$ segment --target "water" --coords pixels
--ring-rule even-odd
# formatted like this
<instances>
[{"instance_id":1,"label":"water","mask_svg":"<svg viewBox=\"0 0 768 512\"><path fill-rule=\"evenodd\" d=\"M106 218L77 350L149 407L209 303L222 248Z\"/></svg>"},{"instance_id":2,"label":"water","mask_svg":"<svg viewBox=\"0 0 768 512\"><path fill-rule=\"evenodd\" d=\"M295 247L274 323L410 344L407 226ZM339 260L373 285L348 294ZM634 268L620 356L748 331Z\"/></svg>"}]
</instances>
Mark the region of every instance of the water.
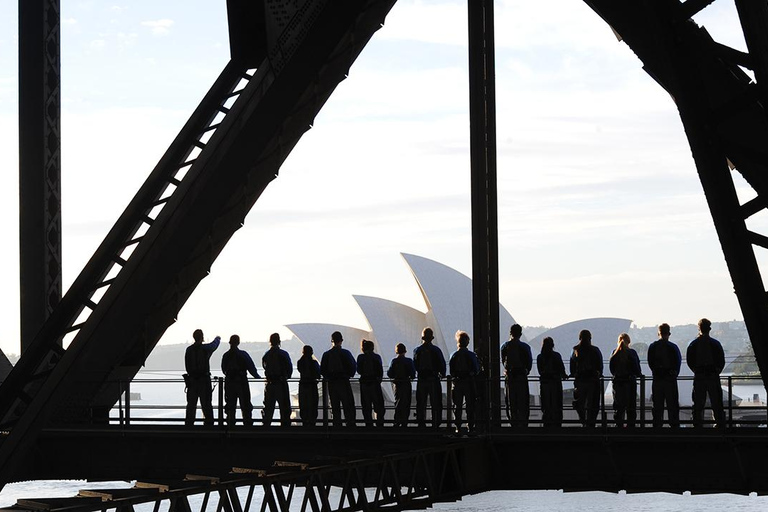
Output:
<instances>
[{"instance_id":1,"label":"water","mask_svg":"<svg viewBox=\"0 0 768 512\"><path fill-rule=\"evenodd\" d=\"M497 491L468 496L460 501L452 503L438 503L431 509L438 512L507 512L514 511L537 512L581 511L600 512L665 512L669 511L692 512L763 512L768 509L768 496L719 494L703 495L656 493L632 494L623 493L589 492L565 493L561 491L552 490L548 491ZM0 493L0 507L13 505L18 498L75 496L80 489L131 487L131 483L126 482L90 483L82 481L38 481L9 484ZM261 493L257 490L251 509L255 511L260 507ZM191 510L200 510L199 498L190 500ZM151 512L151 505L137 506L137 512ZM209 510L215 510L215 500L209 504ZM301 503L294 501L293 505L297 510ZM167 510L167 503L161 510Z\"/></svg>"}]
</instances>

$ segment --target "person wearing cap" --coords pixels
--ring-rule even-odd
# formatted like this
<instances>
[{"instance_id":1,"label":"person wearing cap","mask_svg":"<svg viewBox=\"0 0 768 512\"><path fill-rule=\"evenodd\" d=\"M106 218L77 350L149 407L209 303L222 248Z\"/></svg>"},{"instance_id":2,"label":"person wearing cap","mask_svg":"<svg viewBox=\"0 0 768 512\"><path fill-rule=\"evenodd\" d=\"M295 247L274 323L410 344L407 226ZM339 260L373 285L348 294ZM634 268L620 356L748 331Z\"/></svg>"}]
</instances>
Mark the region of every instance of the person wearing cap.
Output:
<instances>
[{"instance_id":1,"label":"person wearing cap","mask_svg":"<svg viewBox=\"0 0 768 512\"><path fill-rule=\"evenodd\" d=\"M299 389L299 413L303 426L311 427L315 426L318 415L318 405L319 401L318 382L321 377L320 367L319 363L313 354L313 347L310 345L304 345L302 351L302 356L297 362L297 368L300 374Z\"/></svg>"},{"instance_id":2,"label":"person wearing cap","mask_svg":"<svg viewBox=\"0 0 768 512\"><path fill-rule=\"evenodd\" d=\"M426 427L426 421L427 399L430 403L432 416L432 429L438 429L442 418L442 389L440 381L446 374L446 362L442 351L432 343L434 336L433 330L428 327L422 330L422 344L415 348L413 359L417 374L416 399L416 411L417 423L419 427Z\"/></svg>"},{"instance_id":3,"label":"person wearing cap","mask_svg":"<svg viewBox=\"0 0 768 512\"><path fill-rule=\"evenodd\" d=\"M652 372L653 377L652 388L652 405L653 427L659 427L663 425L664 408L666 404L669 425L676 428L680 426L679 411L679 393L677 380L681 367L681 352L677 345L669 341L671 330L669 324L663 322L658 328L659 339L650 344L647 355L648 364Z\"/></svg>"},{"instance_id":4,"label":"person wearing cap","mask_svg":"<svg viewBox=\"0 0 768 512\"><path fill-rule=\"evenodd\" d=\"M500 347L501 358L505 373L505 396L507 416L512 426L527 426L530 412L530 395L528 381L528 376L531 370L533 361L531 347L521 340L522 334L522 327L518 324L513 324L510 329L510 339Z\"/></svg>"},{"instance_id":5,"label":"person wearing cap","mask_svg":"<svg viewBox=\"0 0 768 512\"><path fill-rule=\"evenodd\" d=\"M693 392L693 427L701 427L703 423L703 412L708 395L716 427L725 427L725 417L723 405L723 396L720 375L725 365L724 351L719 341L710 336L711 322L703 317L698 323L699 333L698 337L691 342L687 349L687 364L694 373Z\"/></svg>"},{"instance_id":6,"label":"person wearing cap","mask_svg":"<svg viewBox=\"0 0 768 512\"><path fill-rule=\"evenodd\" d=\"M449 367L452 385L452 397L454 408L455 429L457 434L461 434L463 409L466 401L467 425L469 432L474 431L475 423L476 378L480 371L480 366L476 354L468 349L470 338L468 333L464 331L457 331L455 336L457 343L457 351L452 354L449 359Z\"/></svg>"},{"instance_id":7,"label":"person wearing cap","mask_svg":"<svg viewBox=\"0 0 768 512\"><path fill-rule=\"evenodd\" d=\"M279 333L273 333L270 337L270 349L263 355L262 364L267 382L264 391L264 408L262 412L264 426L270 426L274 412L275 404L279 405L281 426L290 426L291 407L288 380L292 376L293 366L289 354L280 348L281 342Z\"/></svg>"},{"instance_id":8,"label":"person wearing cap","mask_svg":"<svg viewBox=\"0 0 768 512\"><path fill-rule=\"evenodd\" d=\"M240 339L239 335L234 334L229 339L230 349L222 355L221 368L225 376L224 384L225 388L225 409L228 426L234 426L236 422L236 407L239 400L244 425L249 426L253 425L252 414L253 406L251 400L251 394L247 376L248 372L252 377L257 379L261 378L250 355L246 351L239 349Z\"/></svg>"},{"instance_id":9,"label":"person wearing cap","mask_svg":"<svg viewBox=\"0 0 768 512\"><path fill-rule=\"evenodd\" d=\"M392 381L395 399L394 427L406 427L409 419L410 413L412 394L412 386L411 381L416 377L416 372L413 360L405 355L407 350L403 343L398 343L395 348L396 357L391 360L389 367L387 371L387 375Z\"/></svg>"},{"instance_id":10,"label":"person wearing cap","mask_svg":"<svg viewBox=\"0 0 768 512\"><path fill-rule=\"evenodd\" d=\"M332 411L334 427L342 427L342 408L347 427L354 427L356 418L354 398L350 382L350 378L355 375L357 367L355 359L351 353L342 347L343 339L342 334L338 331L334 331L331 336L332 347L323 354L321 360L321 374L328 382L328 390Z\"/></svg>"},{"instance_id":11,"label":"person wearing cap","mask_svg":"<svg viewBox=\"0 0 768 512\"><path fill-rule=\"evenodd\" d=\"M384 400L381 385L383 377L383 363L380 355L374 352L374 343L370 340L363 339L361 342L361 349L362 353L357 356L357 371L360 376L359 383L360 387L361 407L364 420L367 427L373 427L373 412L376 416L376 427L383 427L385 411Z\"/></svg>"},{"instance_id":12,"label":"person wearing cap","mask_svg":"<svg viewBox=\"0 0 768 512\"><path fill-rule=\"evenodd\" d=\"M187 400L185 420L185 425L194 425L198 400L202 409L205 426L212 426L214 422L212 400L212 389L210 369L210 357L220 344L220 337L216 336L212 342L204 344L204 335L202 329L196 329L193 333L193 344L188 347L185 352L185 367L186 373L184 377L186 386Z\"/></svg>"}]
</instances>

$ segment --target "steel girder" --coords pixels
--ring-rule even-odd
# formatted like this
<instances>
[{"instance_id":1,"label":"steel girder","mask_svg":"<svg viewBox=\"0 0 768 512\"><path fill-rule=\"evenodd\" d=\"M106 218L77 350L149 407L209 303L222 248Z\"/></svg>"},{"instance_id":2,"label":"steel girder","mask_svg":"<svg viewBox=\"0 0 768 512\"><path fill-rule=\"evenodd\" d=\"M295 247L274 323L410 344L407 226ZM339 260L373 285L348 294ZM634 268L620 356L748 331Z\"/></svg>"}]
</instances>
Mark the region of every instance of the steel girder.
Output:
<instances>
[{"instance_id":1,"label":"steel girder","mask_svg":"<svg viewBox=\"0 0 768 512\"><path fill-rule=\"evenodd\" d=\"M59 0L19 0L19 202L21 349L22 353L32 344L35 336L58 303L62 295L61 198L61 144L60 121L61 108L60 65L60 23Z\"/></svg>"},{"instance_id":2,"label":"steel girder","mask_svg":"<svg viewBox=\"0 0 768 512\"><path fill-rule=\"evenodd\" d=\"M756 255L756 249L768 249L768 237L747 226L750 217L765 210L768 205L768 123L764 77L768 55L767 33L768 9L765 0L737 2L750 52L743 53L716 42L705 30L689 19L712 1L640 0L617 2L609 0L585 0L621 37L644 63L644 69L671 94L677 105L743 315L764 383L768 388L768 298ZM731 165L740 173L757 195L743 204L737 195ZM755 69L758 82L754 82L739 66Z\"/></svg>"},{"instance_id":3,"label":"steel girder","mask_svg":"<svg viewBox=\"0 0 768 512\"><path fill-rule=\"evenodd\" d=\"M117 382L131 380L139 368L235 231L241 227L246 215L267 185L276 177L280 166L339 82L346 77L352 63L376 30L380 28L394 0L307 0L297 5L290 18L271 25L283 28L270 43L267 58L255 72L232 60L93 256L0 389L0 411L3 428L11 431L0 446L0 482L6 482L41 428L50 421L74 422L104 418L121 393ZM72 338L65 350L58 345L61 338Z\"/></svg>"},{"instance_id":4,"label":"steel girder","mask_svg":"<svg viewBox=\"0 0 768 512\"><path fill-rule=\"evenodd\" d=\"M379 510L406 510L427 508L438 502L455 501L467 494L486 490L488 485L478 486L475 478L468 474L473 467L464 460L465 452L478 442L453 444L380 457L327 464L275 461L270 468L233 468L230 473L219 476L188 475L182 480L175 481L139 480L131 489L86 489L75 497L19 499L15 506L4 510L49 510L53 512L95 512L99 511L132 512L139 505L154 504L154 510L167 509L171 512L188 512L192 510L226 512L250 512L254 510L277 512L296 510L317 512Z\"/></svg>"}]
</instances>

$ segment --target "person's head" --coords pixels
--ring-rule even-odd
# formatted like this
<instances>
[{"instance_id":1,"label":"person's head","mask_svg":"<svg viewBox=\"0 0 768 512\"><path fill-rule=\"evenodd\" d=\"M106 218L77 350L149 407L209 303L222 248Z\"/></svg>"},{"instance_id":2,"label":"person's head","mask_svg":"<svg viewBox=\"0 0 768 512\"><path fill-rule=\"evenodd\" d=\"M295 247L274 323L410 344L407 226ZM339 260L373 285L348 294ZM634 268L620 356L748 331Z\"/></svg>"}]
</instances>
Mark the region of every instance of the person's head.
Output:
<instances>
[{"instance_id":1,"label":"person's head","mask_svg":"<svg viewBox=\"0 0 768 512\"><path fill-rule=\"evenodd\" d=\"M510 328L510 336L515 339L519 339L522 335L522 327L518 324L513 324Z\"/></svg>"},{"instance_id":2,"label":"person's head","mask_svg":"<svg viewBox=\"0 0 768 512\"><path fill-rule=\"evenodd\" d=\"M204 339L203 331L200 329L196 329L193 333L193 338L195 342L200 343L201 343Z\"/></svg>"},{"instance_id":3,"label":"person's head","mask_svg":"<svg viewBox=\"0 0 768 512\"><path fill-rule=\"evenodd\" d=\"M239 335L235 334L232 334L230 338L229 343L232 348L236 348L240 343L240 339Z\"/></svg>"},{"instance_id":4,"label":"person's head","mask_svg":"<svg viewBox=\"0 0 768 512\"><path fill-rule=\"evenodd\" d=\"M617 343L617 349L615 350L624 350L628 348L631 342L630 337L627 333L621 333L618 338Z\"/></svg>"},{"instance_id":5,"label":"person's head","mask_svg":"<svg viewBox=\"0 0 768 512\"><path fill-rule=\"evenodd\" d=\"M421 338L424 342L431 343L431 342L434 338L433 329L429 327L427 327L423 329Z\"/></svg>"},{"instance_id":6,"label":"person's head","mask_svg":"<svg viewBox=\"0 0 768 512\"><path fill-rule=\"evenodd\" d=\"M269 342L272 347L276 347L280 346L281 342L279 333L274 333L270 335Z\"/></svg>"},{"instance_id":7,"label":"person's head","mask_svg":"<svg viewBox=\"0 0 768 512\"><path fill-rule=\"evenodd\" d=\"M579 336L579 344L587 346L591 345L592 336L590 331L585 329L580 331Z\"/></svg>"},{"instance_id":8,"label":"person's head","mask_svg":"<svg viewBox=\"0 0 768 512\"><path fill-rule=\"evenodd\" d=\"M402 343L398 343L395 348L395 353L399 355L401 354L405 354L407 351L406 346Z\"/></svg>"},{"instance_id":9,"label":"person's head","mask_svg":"<svg viewBox=\"0 0 768 512\"><path fill-rule=\"evenodd\" d=\"M545 337L542 341L542 343L541 348L543 353L548 352L552 352L554 348L554 341L552 337Z\"/></svg>"},{"instance_id":10,"label":"person's head","mask_svg":"<svg viewBox=\"0 0 768 512\"><path fill-rule=\"evenodd\" d=\"M312 356L313 354L313 347L310 345L304 345L302 349L302 354L306 356Z\"/></svg>"},{"instance_id":11,"label":"person's head","mask_svg":"<svg viewBox=\"0 0 768 512\"><path fill-rule=\"evenodd\" d=\"M342 344L343 340L342 334L338 331L334 331L331 336L331 341L334 346L339 346Z\"/></svg>"},{"instance_id":12,"label":"person's head","mask_svg":"<svg viewBox=\"0 0 768 512\"><path fill-rule=\"evenodd\" d=\"M469 344L470 338L468 333L464 331L458 330L455 335L457 343L457 348L466 348Z\"/></svg>"},{"instance_id":13,"label":"person's head","mask_svg":"<svg viewBox=\"0 0 768 512\"><path fill-rule=\"evenodd\" d=\"M659 325L658 329L658 333L659 337L665 340L669 338L671 331L669 324L665 323L663 323Z\"/></svg>"},{"instance_id":14,"label":"person's head","mask_svg":"<svg viewBox=\"0 0 768 512\"><path fill-rule=\"evenodd\" d=\"M364 353L373 352L374 348L374 344L372 340L362 339L361 342L361 351Z\"/></svg>"},{"instance_id":15,"label":"person's head","mask_svg":"<svg viewBox=\"0 0 768 512\"><path fill-rule=\"evenodd\" d=\"M699 320L698 325L699 333L703 335L708 335L711 330L711 321L706 318L701 318L703 319Z\"/></svg>"}]
</instances>

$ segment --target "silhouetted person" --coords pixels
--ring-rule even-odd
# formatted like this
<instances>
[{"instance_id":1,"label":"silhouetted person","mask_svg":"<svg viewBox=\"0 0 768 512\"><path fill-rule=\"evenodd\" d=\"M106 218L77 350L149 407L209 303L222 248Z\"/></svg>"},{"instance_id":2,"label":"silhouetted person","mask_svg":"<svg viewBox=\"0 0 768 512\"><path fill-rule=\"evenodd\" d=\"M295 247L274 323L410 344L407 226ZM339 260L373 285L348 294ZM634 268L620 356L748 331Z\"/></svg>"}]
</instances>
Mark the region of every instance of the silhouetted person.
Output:
<instances>
[{"instance_id":1,"label":"silhouetted person","mask_svg":"<svg viewBox=\"0 0 768 512\"><path fill-rule=\"evenodd\" d=\"M254 378L261 378L250 355L243 350L239 349L240 337L235 334L230 337L230 350L224 353L221 363L221 369L225 376L225 408L228 426L234 426L236 422L236 408L239 400L244 425L250 426L253 424L252 415L253 406L251 400L251 394L247 376L248 372Z\"/></svg>"},{"instance_id":2,"label":"silhouetted person","mask_svg":"<svg viewBox=\"0 0 768 512\"><path fill-rule=\"evenodd\" d=\"M540 378L540 397L542 413L543 427L562 427L563 413L563 390L562 381L566 379L567 375L561 355L554 350L554 340L550 337L545 337L542 341L541 353L537 357L537 368Z\"/></svg>"},{"instance_id":3,"label":"silhouetted person","mask_svg":"<svg viewBox=\"0 0 768 512\"><path fill-rule=\"evenodd\" d=\"M637 380L642 374L639 358L635 350L630 348L631 339L627 333L621 333L618 338L617 347L613 352L609 361L609 366L612 376L614 419L617 427L623 427L626 414L626 427L634 427L636 420Z\"/></svg>"},{"instance_id":4,"label":"silhouetted person","mask_svg":"<svg viewBox=\"0 0 768 512\"><path fill-rule=\"evenodd\" d=\"M432 416L432 428L438 429L442 416L442 389L440 381L446 374L446 363L442 352L439 347L432 344L434 337L432 328L427 327L422 332L422 344L414 349L414 363L417 373L416 404L416 414L418 427L426 427L426 419L427 399L430 403Z\"/></svg>"},{"instance_id":5,"label":"silhouetted person","mask_svg":"<svg viewBox=\"0 0 768 512\"><path fill-rule=\"evenodd\" d=\"M693 394L693 424L697 427L701 426L703 421L703 412L707 396L711 405L716 426L725 427L725 418L723 406L723 398L720 375L725 365L724 351L719 341L710 337L711 323L708 319L703 318L698 322L699 336L691 342L687 349L687 364L694 373Z\"/></svg>"},{"instance_id":6,"label":"silhouetted person","mask_svg":"<svg viewBox=\"0 0 768 512\"><path fill-rule=\"evenodd\" d=\"M202 330L198 329L193 332L194 343L185 350L185 366L187 377L185 378L187 389L187 401L185 421L185 425L194 425L198 400L202 409L205 426L210 426L214 424L212 401L212 389L210 369L210 357L220 344L220 337L216 336L212 342L205 344Z\"/></svg>"},{"instance_id":7,"label":"silhouetted person","mask_svg":"<svg viewBox=\"0 0 768 512\"><path fill-rule=\"evenodd\" d=\"M297 368L300 374L299 391L299 413L302 421L302 425L311 427L315 426L318 415L318 405L319 401L318 388L318 381L321 377L320 367L319 363L313 354L313 348L309 345L304 345L302 352L302 356L297 363Z\"/></svg>"},{"instance_id":8,"label":"silhouetted person","mask_svg":"<svg viewBox=\"0 0 768 512\"><path fill-rule=\"evenodd\" d=\"M289 354L280 348L281 342L279 333L273 333L270 337L270 349L263 355L262 364L267 382L264 391L264 408L262 412L264 425L270 426L273 416L275 404L279 405L281 426L290 426L291 406L288 379L292 376L293 366Z\"/></svg>"},{"instance_id":9,"label":"silhouetted person","mask_svg":"<svg viewBox=\"0 0 768 512\"><path fill-rule=\"evenodd\" d=\"M522 327L515 323L510 329L510 339L501 346L501 358L505 373L505 396L507 416L512 426L528 426L530 406L530 397L528 377L532 367L532 354L530 346L526 343L521 341Z\"/></svg>"},{"instance_id":10,"label":"silhouetted person","mask_svg":"<svg viewBox=\"0 0 768 512\"><path fill-rule=\"evenodd\" d=\"M463 408L466 401L467 423L468 431L474 431L475 423L476 378L480 371L480 367L476 354L468 349L470 339L469 334L464 331L456 331L457 351L451 355L449 361L449 368L452 381L452 397L454 409L454 421L456 433L461 433Z\"/></svg>"},{"instance_id":11,"label":"silhouetted person","mask_svg":"<svg viewBox=\"0 0 768 512\"><path fill-rule=\"evenodd\" d=\"M384 400L381 385L383 377L383 365L381 356L374 352L374 343L370 340L362 339L361 346L362 353L357 356L357 371L360 376L359 382L360 386L361 406L364 420L367 427L373 427L373 422L372 411L376 416L376 427L383 427L385 411Z\"/></svg>"},{"instance_id":12,"label":"silhouetted person","mask_svg":"<svg viewBox=\"0 0 768 512\"><path fill-rule=\"evenodd\" d=\"M592 337L590 331L582 330L579 334L579 344L574 347L570 362L570 373L574 380L574 404L582 424L588 427L594 427L600 406L600 399L602 391L603 360L602 355L598 347L592 345L591 341Z\"/></svg>"},{"instance_id":13,"label":"silhouetted person","mask_svg":"<svg viewBox=\"0 0 768 512\"><path fill-rule=\"evenodd\" d=\"M340 331L334 331L331 336L332 348L323 353L321 360L321 374L328 382L328 391L332 409L334 427L342 427L342 410L348 427L355 427L355 410L354 397L349 379L355 375L356 369L356 361L352 354L342 347L343 339Z\"/></svg>"},{"instance_id":14,"label":"silhouetted person","mask_svg":"<svg viewBox=\"0 0 768 512\"><path fill-rule=\"evenodd\" d=\"M392 380L394 390L395 402L394 427L406 427L409 419L412 395L412 386L411 381L416 377L416 370L412 359L405 356L407 349L403 343L398 343L395 348L396 356L391 362L386 375Z\"/></svg>"},{"instance_id":15,"label":"silhouetted person","mask_svg":"<svg viewBox=\"0 0 768 512\"><path fill-rule=\"evenodd\" d=\"M663 425L664 407L666 403L669 424L672 427L680 427L679 412L679 394L677 380L681 366L681 352L677 345L669 341L671 331L669 324L663 323L658 327L659 340L650 344L647 357L649 366L653 376L652 388L653 416L653 427L659 427Z\"/></svg>"}]
</instances>

